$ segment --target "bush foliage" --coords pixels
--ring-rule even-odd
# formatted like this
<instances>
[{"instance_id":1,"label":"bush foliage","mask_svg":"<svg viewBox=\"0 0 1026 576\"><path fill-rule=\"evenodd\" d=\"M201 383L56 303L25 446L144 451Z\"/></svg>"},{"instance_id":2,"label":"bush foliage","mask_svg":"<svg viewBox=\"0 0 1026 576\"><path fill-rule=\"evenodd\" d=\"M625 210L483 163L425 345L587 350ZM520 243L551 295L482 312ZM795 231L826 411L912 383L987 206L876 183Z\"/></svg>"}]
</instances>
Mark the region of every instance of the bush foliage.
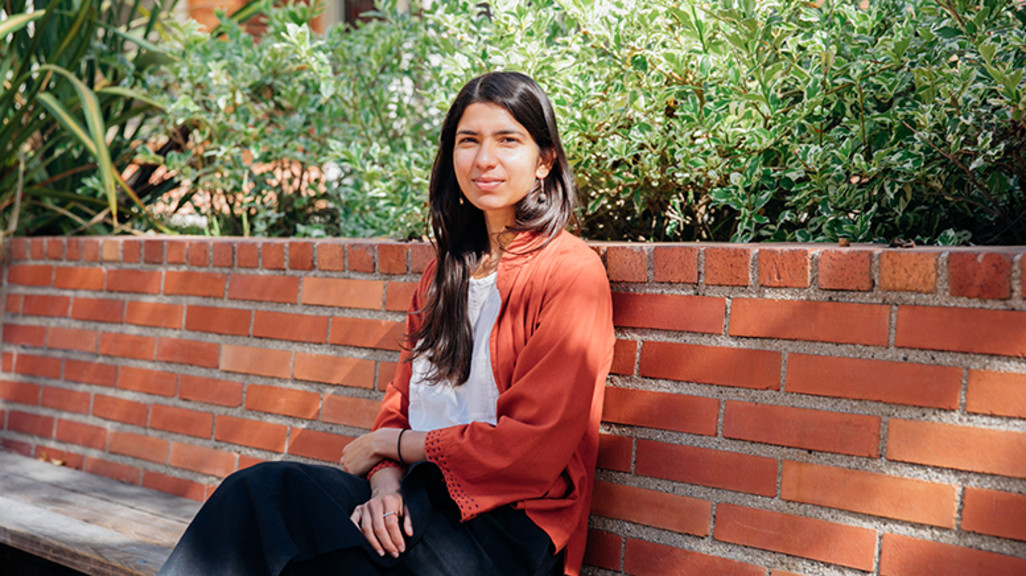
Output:
<instances>
[{"instance_id":1,"label":"bush foliage","mask_svg":"<svg viewBox=\"0 0 1026 576\"><path fill-rule=\"evenodd\" d=\"M167 49L179 62L149 79L153 95L167 108L166 132L188 134L190 144L163 161L204 200L209 231L225 233L421 236L426 233L424 199L441 117L462 83L481 72L499 69L521 70L535 77L553 98L584 203L579 217L584 234L593 239L871 241L907 238L923 243L1026 243L1026 86L1026 10L1007 0L880 0L844 1L714 0L709 2L650 0L497 0L487 3L460 0L413 7L412 15L383 0L374 16L354 28L336 27L323 36L310 32L311 9L301 4L271 9L261 42L226 20L221 41L184 27L177 44Z\"/></svg>"}]
</instances>

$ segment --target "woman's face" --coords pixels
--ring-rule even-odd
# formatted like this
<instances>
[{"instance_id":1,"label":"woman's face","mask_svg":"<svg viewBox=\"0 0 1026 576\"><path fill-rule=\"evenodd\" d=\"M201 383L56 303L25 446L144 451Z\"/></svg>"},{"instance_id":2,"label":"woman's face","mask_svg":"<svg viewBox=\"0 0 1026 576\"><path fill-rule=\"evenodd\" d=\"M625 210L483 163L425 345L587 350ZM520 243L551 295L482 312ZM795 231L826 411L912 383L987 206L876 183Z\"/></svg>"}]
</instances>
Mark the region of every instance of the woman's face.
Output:
<instances>
[{"instance_id":1,"label":"woman's face","mask_svg":"<svg viewBox=\"0 0 1026 576\"><path fill-rule=\"evenodd\" d=\"M494 234L515 223L515 205L527 195L537 178L543 178L548 175L552 162L541 157L539 147L527 130L503 107L490 103L473 103L466 108L457 125L453 156L455 175L465 198L484 212L490 233Z\"/></svg>"}]
</instances>

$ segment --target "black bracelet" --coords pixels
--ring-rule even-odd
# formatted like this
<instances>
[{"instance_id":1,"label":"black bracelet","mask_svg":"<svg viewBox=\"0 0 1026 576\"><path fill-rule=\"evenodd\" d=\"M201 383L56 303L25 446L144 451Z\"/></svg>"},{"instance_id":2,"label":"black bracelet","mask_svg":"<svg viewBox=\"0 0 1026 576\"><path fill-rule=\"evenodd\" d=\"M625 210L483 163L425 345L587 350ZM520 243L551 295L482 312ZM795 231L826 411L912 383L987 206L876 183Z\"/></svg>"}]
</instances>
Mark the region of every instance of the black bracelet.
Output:
<instances>
[{"instance_id":1,"label":"black bracelet","mask_svg":"<svg viewBox=\"0 0 1026 576\"><path fill-rule=\"evenodd\" d=\"M397 443L397 459L401 465L406 465L403 459L401 451L401 444L404 433L410 429L403 428L400 432L398 436Z\"/></svg>"}]
</instances>

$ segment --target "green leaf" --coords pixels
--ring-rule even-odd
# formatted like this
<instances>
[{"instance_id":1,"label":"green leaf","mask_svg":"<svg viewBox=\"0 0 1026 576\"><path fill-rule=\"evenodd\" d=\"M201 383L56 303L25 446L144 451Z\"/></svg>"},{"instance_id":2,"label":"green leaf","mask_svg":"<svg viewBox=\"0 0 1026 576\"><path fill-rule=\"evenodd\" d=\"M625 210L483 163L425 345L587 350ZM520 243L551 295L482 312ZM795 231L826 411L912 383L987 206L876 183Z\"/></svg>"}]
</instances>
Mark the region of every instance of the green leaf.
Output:
<instances>
[{"instance_id":1,"label":"green leaf","mask_svg":"<svg viewBox=\"0 0 1026 576\"><path fill-rule=\"evenodd\" d=\"M16 14L7 18L0 22L0 38L5 38L9 35L19 30L31 22L40 18L46 14L46 10L42 9L30 13L22 14Z\"/></svg>"}]
</instances>

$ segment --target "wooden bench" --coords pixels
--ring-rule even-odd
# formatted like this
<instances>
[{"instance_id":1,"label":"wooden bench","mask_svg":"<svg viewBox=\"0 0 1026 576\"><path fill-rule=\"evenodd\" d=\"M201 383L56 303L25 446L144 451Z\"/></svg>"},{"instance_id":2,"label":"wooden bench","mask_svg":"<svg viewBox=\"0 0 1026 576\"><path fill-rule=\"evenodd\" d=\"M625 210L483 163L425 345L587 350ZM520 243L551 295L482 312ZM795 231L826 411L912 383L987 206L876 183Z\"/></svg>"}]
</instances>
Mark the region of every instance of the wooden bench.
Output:
<instances>
[{"instance_id":1,"label":"wooden bench","mask_svg":"<svg viewBox=\"0 0 1026 576\"><path fill-rule=\"evenodd\" d=\"M195 501L116 481L6 452L0 451L0 543L87 574L97 576L151 576L157 572L201 504Z\"/></svg>"}]
</instances>

